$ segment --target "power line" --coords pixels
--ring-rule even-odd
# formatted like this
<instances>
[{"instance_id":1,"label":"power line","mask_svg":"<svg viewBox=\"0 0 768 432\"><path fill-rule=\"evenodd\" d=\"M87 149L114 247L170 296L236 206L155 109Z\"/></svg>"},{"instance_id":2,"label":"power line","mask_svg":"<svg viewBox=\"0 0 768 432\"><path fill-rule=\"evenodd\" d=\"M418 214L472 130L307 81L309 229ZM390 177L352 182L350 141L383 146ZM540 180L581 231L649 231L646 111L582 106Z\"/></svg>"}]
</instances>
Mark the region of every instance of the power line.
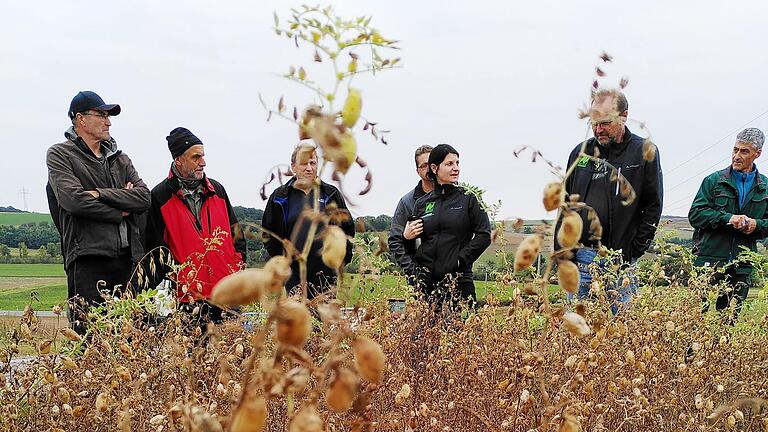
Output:
<instances>
[{"instance_id":1,"label":"power line","mask_svg":"<svg viewBox=\"0 0 768 432\"><path fill-rule=\"evenodd\" d=\"M687 160L679 164L673 168L667 171L668 174L675 171L684 165L699 157L704 154L705 151L714 147L732 135L738 132L743 128L767 114L768 114L768 110L766 110L751 120L724 136L716 142L709 146L701 150L696 154Z\"/></svg>"},{"instance_id":2,"label":"power line","mask_svg":"<svg viewBox=\"0 0 768 432\"><path fill-rule=\"evenodd\" d=\"M730 160L730 157L725 157L727 158L722 159L706 168L702 170L671 187L665 190L667 192L671 191L693 179L699 178L700 175L705 173L712 169L729 160Z\"/></svg>"}]
</instances>

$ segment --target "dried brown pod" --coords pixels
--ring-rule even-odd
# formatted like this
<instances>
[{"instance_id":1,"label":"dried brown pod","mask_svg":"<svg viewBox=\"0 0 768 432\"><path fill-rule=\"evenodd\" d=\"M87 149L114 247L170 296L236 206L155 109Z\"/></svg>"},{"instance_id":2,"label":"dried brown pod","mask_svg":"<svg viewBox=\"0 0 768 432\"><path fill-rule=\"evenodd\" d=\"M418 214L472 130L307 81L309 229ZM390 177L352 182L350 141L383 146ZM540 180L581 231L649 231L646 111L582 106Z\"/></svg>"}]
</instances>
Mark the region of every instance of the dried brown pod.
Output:
<instances>
[{"instance_id":1,"label":"dried brown pod","mask_svg":"<svg viewBox=\"0 0 768 432\"><path fill-rule=\"evenodd\" d=\"M655 160L657 150L655 144L648 138L643 141L643 157L645 161L651 161Z\"/></svg>"},{"instance_id":2,"label":"dried brown pod","mask_svg":"<svg viewBox=\"0 0 768 432\"><path fill-rule=\"evenodd\" d=\"M607 74L599 67L596 67L595 70L596 75L599 77L603 77Z\"/></svg>"},{"instance_id":3,"label":"dried brown pod","mask_svg":"<svg viewBox=\"0 0 768 432\"><path fill-rule=\"evenodd\" d=\"M530 266L538 255L541 248L543 239L541 235L537 234L532 234L525 238L518 247L515 256L514 267L516 273Z\"/></svg>"},{"instance_id":4,"label":"dried brown pod","mask_svg":"<svg viewBox=\"0 0 768 432\"><path fill-rule=\"evenodd\" d=\"M550 183L545 187L543 197L543 202L544 208L548 211L552 211L560 207L564 202L565 193L564 188L562 182L554 182Z\"/></svg>"},{"instance_id":5,"label":"dried brown pod","mask_svg":"<svg viewBox=\"0 0 768 432\"><path fill-rule=\"evenodd\" d=\"M307 405L309 406L302 407L296 415L291 421L288 428L288 432L322 432L324 428L324 423L317 410L313 405Z\"/></svg>"},{"instance_id":6,"label":"dried brown pod","mask_svg":"<svg viewBox=\"0 0 768 432\"><path fill-rule=\"evenodd\" d=\"M401 405L410 397L411 393L411 389L409 385L404 383L400 390L396 395L395 398L395 402L397 405Z\"/></svg>"},{"instance_id":7,"label":"dried brown pod","mask_svg":"<svg viewBox=\"0 0 768 432\"><path fill-rule=\"evenodd\" d=\"M229 430L231 432L259 432L263 430L266 420L268 414L264 398L260 396L256 397L249 395L244 398L234 415Z\"/></svg>"},{"instance_id":8,"label":"dried brown pod","mask_svg":"<svg viewBox=\"0 0 768 432\"><path fill-rule=\"evenodd\" d=\"M359 386L359 378L357 374L346 368L340 368L336 371L336 375L327 390L325 396L326 402L331 409L338 413L346 412L351 406Z\"/></svg>"},{"instance_id":9,"label":"dried brown pod","mask_svg":"<svg viewBox=\"0 0 768 432\"><path fill-rule=\"evenodd\" d=\"M581 236L583 228L583 224L581 216L577 213L572 211L565 211L563 215L561 222L560 228L557 234L557 239L561 248L570 249L576 247Z\"/></svg>"},{"instance_id":10,"label":"dried brown pod","mask_svg":"<svg viewBox=\"0 0 768 432\"><path fill-rule=\"evenodd\" d=\"M262 269L247 269L242 271L231 274L221 279L215 286L212 293L211 300L217 304L227 306L237 306L252 303L260 300L264 289L270 282L273 277L271 273L266 272Z\"/></svg>"},{"instance_id":11,"label":"dried brown pod","mask_svg":"<svg viewBox=\"0 0 768 432\"><path fill-rule=\"evenodd\" d=\"M516 231L518 231L523 228L524 224L524 220L521 218L516 218L513 224L513 229Z\"/></svg>"},{"instance_id":12,"label":"dried brown pod","mask_svg":"<svg viewBox=\"0 0 768 432\"><path fill-rule=\"evenodd\" d=\"M284 299L279 302L275 315L277 319L277 324L276 335L279 342L288 345L300 348L306 343L311 333L311 316L306 306L298 301L290 299Z\"/></svg>"},{"instance_id":13,"label":"dried brown pod","mask_svg":"<svg viewBox=\"0 0 768 432\"><path fill-rule=\"evenodd\" d=\"M275 293L280 292L283 288L285 283L292 273L290 260L284 256L275 256L268 260L264 267L264 271L270 273L272 277L269 281L265 288L271 293Z\"/></svg>"},{"instance_id":14,"label":"dried brown pod","mask_svg":"<svg viewBox=\"0 0 768 432\"><path fill-rule=\"evenodd\" d=\"M611 62L613 58L613 57L605 51L602 51L601 56L600 54L600 59L605 62Z\"/></svg>"},{"instance_id":15,"label":"dried brown pod","mask_svg":"<svg viewBox=\"0 0 768 432\"><path fill-rule=\"evenodd\" d=\"M567 331L573 335L578 336L585 336L590 334L591 330L583 316L573 312L566 312L563 316L563 322L565 327Z\"/></svg>"},{"instance_id":16,"label":"dried brown pod","mask_svg":"<svg viewBox=\"0 0 768 432\"><path fill-rule=\"evenodd\" d=\"M323 263L333 269L339 269L343 265L346 254L347 237L343 230L340 227L333 225L327 227L324 233L323 244L321 255Z\"/></svg>"},{"instance_id":17,"label":"dried brown pod","mask_svg":"<svg viewBox=\"0 0 768 432\"><path fill-rule=\"evenodd\" d=\"M357 337L353 344L353 351L357 368L361 376L368 381L372 383L378 384L382 381L382 376L385 364L385 356L379 344L366 337Z\"/></svg>"},{"instance_id":18,"label":"dried brown pod","mask_svg":"<svg viewBox=\"0 0 768 432\"><path fill-rule=\"evenodd\" d=\"M72 341L78 342L82 340L82 337L72 329L70 328L62 328L60 331L61 334L69 340Z\"/></svg>"},{"instance_id":19,"label":"dried brown pod","mask_svg":"<svg viewBox=\"0 0 768 432\"><path fill-rule=\"evenodd\" d=\"M52 340L43 340L38 343L37 349L38 348L39 355L46 355L50 353Z\"/></svg>"},{"instance_id":20,"label":"dried brown pod","mask_svg":"<svg viewBox=\"0 0 768 432\"><path fill-rule=\"evenodd\" d=\"M569 260L560 260L558 263L558 268L557 273L560 287L569 293L575 295L578 293L580 278L579 270L576 264Z\"/></svg>"},{"instance_id":21,"label":"dried brown pod","mask_svg":"<svg viewBox=\"0 0 768 432\"><path fill-rule=\"evenodd\" d=\"M619 85L620 88L623 89L627 86L629 81L628 77L625 76L621 78Z\"/></svg>"},{"instance_id":22,"label":"dried brown pod","mask_svg":"<svg viewBox=\"0 0 768 432\"><path fill-rule=\"evenodd\" d=\"M102 413L106 412L109 408L110 404L110 398L108 394L102 392L97 395L95 406L98 413Z\"/></svg>"}]
</instances>

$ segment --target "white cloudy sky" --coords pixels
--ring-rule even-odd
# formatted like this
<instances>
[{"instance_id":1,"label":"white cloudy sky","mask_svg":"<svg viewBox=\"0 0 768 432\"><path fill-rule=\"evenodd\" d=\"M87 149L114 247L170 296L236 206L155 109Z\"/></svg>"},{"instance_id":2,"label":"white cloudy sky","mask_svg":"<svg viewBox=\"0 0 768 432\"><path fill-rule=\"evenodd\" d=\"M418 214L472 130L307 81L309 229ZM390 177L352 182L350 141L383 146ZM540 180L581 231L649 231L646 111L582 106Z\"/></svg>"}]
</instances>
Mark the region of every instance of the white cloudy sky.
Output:
<instances>
[{"instance_id":1,"label":"white cloudy sky","mask_svg":"<svg viewBox=\"0 0 768 432\"><path fill-rule=\"evenodd\" d=\"M629 75L630 116L647 123L660 150L665 177L665 214L684 215L703 175L727 164L735 133L747 125L768 129L767 38L768 3L760 1L648 1L644 2L592 1L348 1L333 2L340 16L374 15L372 24L388 37L400 40L403 69L356 81L364 93L364 115L391 130L388 147L360 135L361 153L372 165L375 184L369 196L356 198L355 214L391 213L399 197L416 183L411 151L421 144L450 143L461 152L462 178L487 190L488 200L503 200L502 217L547 217L540 203L541 189L553 178L544 165L513 157L512 150L524 144L535 147L562 165L569 151L585 136L586 126L575 114L585 101L599 52L606 50L616 58L608 68L608 83ZM264 208L257 189L271 166L286 161L296 140L294 126L277 118L267 124L257 94L275 102L284 93L290 103L302 105L313 101L313 95L275 75L293 64L308 64L312 76L311 52L299 50L273 33L272 11L286 16L289 7L301 4L284 1L182 1L47 1L5 2L0 7L0 116L3 132L0 205L24 206L20 189L26 188L29 210L45 212L45 149L63 138L69 101L80 90L95 90L109 103L120 103L124 112L113 121L112 133L150 187L165 177L170 159L164 136L177 125L189 127L206 143L208 174L225 184L235 205ZM350 172L348 189L359 188L361 172Z\"/></svg>"}]
</instances>

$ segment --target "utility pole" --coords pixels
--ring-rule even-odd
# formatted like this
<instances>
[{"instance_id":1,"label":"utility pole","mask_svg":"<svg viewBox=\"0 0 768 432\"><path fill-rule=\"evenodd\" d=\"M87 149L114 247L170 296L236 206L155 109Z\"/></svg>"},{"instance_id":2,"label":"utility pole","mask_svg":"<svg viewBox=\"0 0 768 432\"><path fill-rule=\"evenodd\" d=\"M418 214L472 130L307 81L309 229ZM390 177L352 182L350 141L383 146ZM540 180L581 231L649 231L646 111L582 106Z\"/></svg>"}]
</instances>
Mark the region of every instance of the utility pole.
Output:
<instances>
[{"instance_id":1,"label":"utility pole","mask_svg":"<svg viewBox=\"0 0 768 432\"><path fill-rule=\"evenodd\" d=\"M20 196L21 194L23 198L24 210L26 212L28 212L28 207L27 196L32 194L30 193L32 192L27 191L23 185L22 188L19 192Z\"/></svg>"}]
</instances>

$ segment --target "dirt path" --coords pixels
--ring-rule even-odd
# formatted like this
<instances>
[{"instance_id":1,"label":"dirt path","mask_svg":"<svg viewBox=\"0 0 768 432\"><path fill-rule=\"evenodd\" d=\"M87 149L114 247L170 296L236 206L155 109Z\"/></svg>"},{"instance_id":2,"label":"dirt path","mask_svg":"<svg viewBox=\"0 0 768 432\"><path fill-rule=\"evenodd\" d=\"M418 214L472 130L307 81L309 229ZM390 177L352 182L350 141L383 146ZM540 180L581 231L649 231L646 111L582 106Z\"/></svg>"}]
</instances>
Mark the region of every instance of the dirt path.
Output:
<instances>
[{"instance_id":1,"label":"dirt path","mask_svg":"<svg viewBox=\"0 0 768 432\"><path fill-rule=\"evenodd\" d=\"M52 285L59 285L66 284L66 277L0 277L0 293L4 290L15 289L33 288L34 287Z\"/></svg>"}]
</instances>

